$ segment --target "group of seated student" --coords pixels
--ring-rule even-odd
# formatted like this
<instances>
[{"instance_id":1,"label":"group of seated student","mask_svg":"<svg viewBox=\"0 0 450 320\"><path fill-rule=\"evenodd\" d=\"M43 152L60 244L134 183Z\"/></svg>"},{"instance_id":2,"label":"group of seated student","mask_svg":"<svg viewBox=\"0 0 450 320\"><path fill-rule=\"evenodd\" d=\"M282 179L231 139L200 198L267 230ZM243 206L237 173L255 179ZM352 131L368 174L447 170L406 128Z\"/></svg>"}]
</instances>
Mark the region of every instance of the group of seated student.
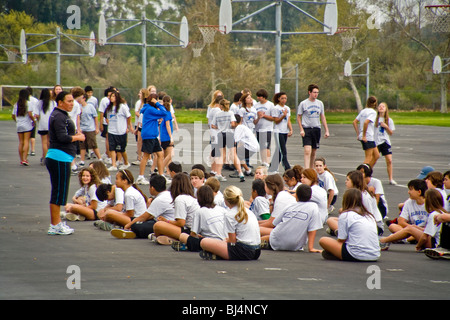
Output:
<instances>
[{"instance_id":1,"label":"group of seated student","mask_svg":"<svg viewBox=\"0 0 450 320\"><path fill-rule=\"evenodd\" d=\"M117 239L148 239L160 245L169 245L176 251L198 252L203 259L258 260L262 249L282 251L307 251L322 254L323 258L348 261L378 261L382 251L388 249L391 242L415 243L417 252L424 252L429 258L450 258L450 209L450 196L446 195L445 189L450 189L450 171L443 173L433 170L408 182L409 199L399 205L398 218L389 220L387 216L387 204L381 182L372 176L372 169L365 163L348 172L345 182L346 189L342 196L342 206L336 216L329 216L330 206L336 203L336 192L330 193L330 188L319 186L319 174L313 169L305 169L297 165L282 174L268 174L266 166L256 168L251 188L251 198L246 201L240 188L232 185L221 191L220 181L206 172L205 166L198 164L194 165L189 173L183 172L181 163L173 162L168 165L172 183L167 187L167 178L158 174L151 174L149 186L150 198L137 186L132 173L127 169L117 171L114 185L104 176L100 182L99 174L92 167L79 172L80 189L76 193L71 204L66 205L65 214L68 220L95 220L94 225L100 229L109 231ZM314 248L316 233L325 226L330 236L321 237L318 242L321 248ZM384 237L384 220L391 234Z\"/></svg>"}]
</instances>

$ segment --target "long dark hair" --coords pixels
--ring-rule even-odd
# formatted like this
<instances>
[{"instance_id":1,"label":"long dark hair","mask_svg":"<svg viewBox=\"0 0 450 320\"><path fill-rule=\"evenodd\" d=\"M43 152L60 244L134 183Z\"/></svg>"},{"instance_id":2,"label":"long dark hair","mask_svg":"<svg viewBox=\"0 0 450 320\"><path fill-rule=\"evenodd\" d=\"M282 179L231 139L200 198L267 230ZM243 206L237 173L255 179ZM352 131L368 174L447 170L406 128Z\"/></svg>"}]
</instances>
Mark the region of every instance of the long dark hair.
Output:
<instances>
[{"instance_id":1,"label":"long dark hair","mask_svg":"<svg viewBox=\"0 0 450 320\"><path fill-rule=\"evenodd\" d=\"M138 192L139 191L144 198L145 200L146 203L148 199L148 198L145 194L138 186L135 182L134 177L131 172L131 171L127 169L123 169L118 171L122 180L127 180L128 184L135 188Z\"/></svg>"},{"instance_id":2,"label":"long dark hair","mask_svg":"<svg viewBox=\"0 0 450 320\"><path fill-rule=\"evenodd\" d=\"M357 213L362 216L370 215L373 219L373 214L369 212L363 203L362 195L361 191L355 188L351 188L346 190L343 196L342 205L342 213L350 211L353 211Z\"/></svg>"},{"instance_id":3,"label":"long dark hair","mask_svg":"<svg viewBox=\"0 0 450 320\"><path fill-rule=\"evenodd\" d=\"M183 194L189 195L193 197L194 197L193 187L192 186L188 175L184 173L178 173L173 177L170 189L170 191L174 202L176 198L176 197Z\"/></svg>"},{"instance_id":4,"label":"long dark hair","mask_svg":"<svg viewBox=\"0 0 450 320\"><path fill-rule=\"evenodd\" d=\"M116 113L118 112L122 103L125 103L125 100L123 99L118 91L113 91L110 96L114 95L116 100L115 99L115 103L110 102L107 107L104 113L111 112L113 108L113 106L115 106L114 111Z\"/></svg>"},{"instance_id":5,"label":"long dark hair","mask_svg":"<svg viewBox=\"0 0 450 320\"><path fill-rule=\"evenodd\" d=\"M28 110L27 105L28 99L30 94L28 90L26 89L22 89L19 93L19 97L17 103L17 107L16 116L22 116L22 117L26 115Z\"/></svg>"},{"instance_id":6,"label":"long dark hair","mask_svg":"<svg viewBox=\"0 0 450 320\"><path fill-rule=\"evenodd\" d=\"M50 106L51 97L51 93L49 89L45 88L41 91L40 98L40 100L42 104L41 107L42 111L45 113L47 112Z\"/></svg>"},{"instance_id":7,"label":"long dark hair","mask_svg":"<svg viewBox=\"0 0 450 320\"><path fill-rule=\"evenodd\" d=\"M269 190L272 190L273 194L273 201L275 201L278 194L280 192L284 190L284 182L280 175L278 174L274 174L267 176L265 180L264 181L266 185Z\"/></svg>"}]
</instances>

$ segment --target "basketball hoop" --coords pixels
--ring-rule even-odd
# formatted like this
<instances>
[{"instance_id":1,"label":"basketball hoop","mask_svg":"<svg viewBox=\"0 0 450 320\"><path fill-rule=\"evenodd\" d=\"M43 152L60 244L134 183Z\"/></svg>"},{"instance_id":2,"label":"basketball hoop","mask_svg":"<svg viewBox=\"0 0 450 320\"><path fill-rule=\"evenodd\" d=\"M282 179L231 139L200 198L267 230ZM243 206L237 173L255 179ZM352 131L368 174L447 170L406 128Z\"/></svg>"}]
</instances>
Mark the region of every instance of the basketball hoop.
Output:
<instances>
[{"instance_id":1,"label":"basketball hoop","mask_svg":"<svg viewBox=\"0 0 450 320\"><path fill-rule=\"evenodd\" d=\"M219 26L211 25L198 25L198 27L203 36L204 42L209 44L214 43L214 40L215 34L217 31L222 32L219 28Z\"/></svg>"},{"instance_id":2,"label":"basketball hoop","mask_svg":"<svg viewBox=\"0 0 450 320\"><path fill-rule=\"evenodd\" d=\"M446 33L450 32L450 5L430 5L424 7L428 10L428 14L431 19L433 24L432 31L438 33Z\"/></svg>"},{"instance_id":3,"label":"basketball hoop","mask_svg":"<svg viewBox=\"0 0 450 320\"><path fill-rule=\"evenodd\" d=\"M90 52L91 51L93 46L95 47L96 41L95 39L86 38L82 38L80 41L83 48L86 52Z\"/></svg>"},{"instance_id":4,"label":"basketball hoop","mask_svg":"<svg viewBox=\"0 0 450 320\"><path fill-rule=\"evenodd\" d=\"M343 51L347 51L351 49L356 38L356 34L359 29L358 27L339 27L336 32L336 34L339 34L342 40L342 49Z\"/></svg>"},{"instance_id":5,"label":"basketball hoop","mask_svg":"<svg viewBox=\"0 0 450 320\"><path fill-rule=\"evenodd\" d=\"M12 62L11 63L16 61L17 53L11 50L4 48L5 54L7 55L8 61L8 62Z\"/></svg>"},{"instance_id":6,"label":"basketball hoop","mask_svg":"<svg viewBox=\"0 0 450 320\"><path fill-rule=\"evenodd\" d=\"M107 65L108 61L110 58L110 53L106 52L100 52L99 51L98 56L99 54L100 64L105 65Z\"/></svg>"},{"instance_id":7,"label":"basketball hoop","mask_svg":"<svg viewBox=\"0 0 450 320\"><path fill-rule=\"evenodd\" d=\"M206 44L202 41L200 42L192 42L191 45L193 53L193 57L196 58L201 56L201 52L203 49L205 45Z\"/></svg>"}]
</instances>

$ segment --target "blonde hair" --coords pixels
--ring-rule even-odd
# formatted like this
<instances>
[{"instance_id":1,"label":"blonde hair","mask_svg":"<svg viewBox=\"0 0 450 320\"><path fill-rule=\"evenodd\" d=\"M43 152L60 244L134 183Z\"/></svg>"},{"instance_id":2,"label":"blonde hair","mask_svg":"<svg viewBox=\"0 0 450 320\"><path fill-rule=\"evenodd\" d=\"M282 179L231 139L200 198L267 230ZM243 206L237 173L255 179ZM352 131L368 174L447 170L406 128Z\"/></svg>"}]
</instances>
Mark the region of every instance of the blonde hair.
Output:
<instances>
[{"instance_id":1,"label":"blonde hair","mask_svg":"<svg viewBox=\"0 0 450 320\"><path fill-rule=\"evenodd\" d=\"M221 90L218 90L214 91L214 92L212 96L211 103L210 102L209 106L212 107L214 106L216 102L215 101L218 95L219 96L223 96L223 94Z\"/></svg>"},{"instance_id":2,"label":"blonde hair","mask_svg":"<svg viewBox=\"0 0 450 320\"><path fill-rule=\"evenodd\" d=\"M240 223L244 221L246 221L243 223L247 223L248 219L248 217L246 209L244 205L244 200L242 192L238 187L232 186L230 186L225 189L223 194L224 196L225 201L229 204L233 206L237 206L238 211L236 215L235 214L235 219Z\"/></svg>"},{"instance_id":3,"label":"blonde hair","mask_svg":"<svg viewBox=\"0 0 450 320\"><path fill-rule=\"evenodd\" d=\"M230 102L228 100L224 99L222 99L219 103L223 111L229 111L230 107Z\"/></svg>"}]
</instances>

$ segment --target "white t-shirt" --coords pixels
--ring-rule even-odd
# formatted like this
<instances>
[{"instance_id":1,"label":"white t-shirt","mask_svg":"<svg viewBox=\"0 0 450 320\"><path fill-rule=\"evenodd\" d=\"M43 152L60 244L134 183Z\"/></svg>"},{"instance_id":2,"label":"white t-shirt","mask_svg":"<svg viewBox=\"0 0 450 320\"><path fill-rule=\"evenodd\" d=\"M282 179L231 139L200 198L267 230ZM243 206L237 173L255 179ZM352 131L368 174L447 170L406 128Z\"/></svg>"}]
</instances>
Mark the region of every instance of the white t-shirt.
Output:
<instances>
[{"instance_id":1,"label":"white t-shirt","mask_svg":"<svg viewBox=\"0 0 450 320\"><path fill-rule=\"evenodd\" d=\"M95 131L96 126L95 126L97 119L98 114L95 108L92 104L86 104L86 106L82 106L80 120L80 126L82 131L85 132L91 132Z\"/></svg>"},{"instance_id":2,"label":"white t-shirt","mask_svg":"<svg viewBox=\"0 0 450 320\"><path fill-rule=\"evenodd\" d=\"M262 196L257 196L252 202L249 208L250 211L254 213L258 220L262 220L261 215L266 214L270 214L270 204L268 199Z\"/></svg>"},{"instance_id":3,"label":"white t-shirt","mask_svg":"<svg viewBox=\"0 0 450 320\"><path fill-rule=\"evenodd\" d=\"M424 230L424 234L426 234L430 236L435 239L436 246L440 245L440 240L441 224L436 225L434 222L434 217L437 215L441 214L440 212L434 211L429 214L426 225Z\"/></svg>"},{"instance_id":4,"label":"white t-shirt","mask_svg":"<svg viewBox=\"0 0 450 320\"><path fill-rule=\"evenodd\" d=\"M136 127L142 128L142 126L143 114L139 112L140 108L141 108L142 104L140 100L137 100L135 104L135 112L139 114L139 116L136 116L135 119L135 123Z\"/></svg>"},{"instance_id":5,"label":"white t-shirt","mask_svg":"<svg viewBox=\"0 0 450 320\"><path fill-rule=\"evenodd\" d=\"M228 208L225 203L223 193L219 190L216 194L214 198L214 203L217 208L217 206L219 207Z\"/></svg>"},{"instance_id":6,"label":"white t-shirt","mask_svg":"<svg viewBox=\"0 0 450 320\"><path fill-rule=\"evenodd\" d=\"M321 128L320 116L324 113L324 106L322 101L317 99L315 101L311 101L309 98L302 101L299 105L297 109L297 115L301 115L302 128Z\"/></svg>"},{"instance_id":7,"label":"white t-shirt","mask_svg":"<svg viewBox=\"0 0 450 320\"><path fill-rule=\"evenodd\" d=\"M377 194L380 195L380 200L384 205L386 208L386 213L388 213L388 206L387 201L384 194L384 189L380 180L376 178L372 177L371 178L371 179L367 185L370 186L374 187L376 196Z\"/></svg>"},{"instance_id":8,"label":"white t-shirt","mask_svg":"<svg viewBox=\"0 0 450 320\"><path fill-rule=\"evenodd\" d=\"M424 227L426 224L428 217L428 213L425 209L425 204L419 205L415 200L408 198L404 203L400 217L404 218L408 222L413 225L419 226L420 227Z\"/></svg>"},{"instance_id":9,"label":"white t-shirt","mask_svg":"<svg viewBox=\"0 0 450 320\"><path fill-rule=\"evenodd\" d=\"M107 200L107 205L113 207L118 204L124 204L124 192L121 188L115 187L115 196L113 200ZM125 211L125 207L123 207L122 211Z\"/></svg>"},{"instance_id":10,"label":"white t-shirt","mask_svg":"<svg viewBox=\"0 0 450 320\"><path fill-rule=\"evenodd\" d=\"M296 201L295 197L285 190L283 190L278 193L274 202L273 206L273 210L271 214L271 217L276 218L284 211L286 207L291 205L292 204L296 203Z\"/></svg>"},{"instance_id":11,"label":"white t-shirt","mask_svg":"<svg viewBox=\"0 0 450 320\"><path fill-rule=\"evenodd\" d=\"M145 199L139 191L132 186L131 186L127 188L127 189L124 193L124 204L125 210L123 211L134 210L134 217L138 217L144 213L147 209Z\"/></svg>"},{"instance_id":12,"label":"white t-shirt","mask_svg":"<svg viewBox=\"0 0 450 320\"><path fill-rule=\"evenodd\" d=\"M153 216L155 220L160 216L164 217L168 220L174 220L174 206L172 202L172 197L170 191L163 191L156 196L152 201L150 205L146 211Z\"/></svg>"},{"instance_id":13,"label":"white t-shirt","mask_svg":"<svg viewBox=\"0 0 450 320\"><path fill-rule=\"evenodd\" d=\"M107 125L106 118L105 111L110 102L111 101L107 98L109 97L103 97L100 101L98 110L101 114L102 112L104 115L103 124Z\"/></svg>"},{"instance_id":14,"label":"white t-shirt","mask_svg":"<svg viewBox=\"0 0 450 320\"><path fill-rule=\"evenodd\" d=\"M362 140L363 134L363 129L364 123L366 120L370 120L370 121L367 128L366 135L367 141L375 141L375 128L374 124L376 120L377 114L377 112L372 108L366 108L362 110L361 110L357 117L356 118L359 122L359 131L358 140Z\"/></svg>"},{"instance_id":15,"label":"white t-shirt","mask_svg":"<svg viewBox=\"0 0 450 320\"><path fill-rule=\"evenodd\" d=\"M227 213L227 209L219 206L215 206L214 208L203 207L197 210L194 216L191 231L196 233L198 235L202 235L203 237L212 238L223 240L229 236L225 233L224 226L225 214Z\"/></svg>"},{"instance_id":16,"label":"white t-shirt","mask_svg":"<svg viewBox=\"0 0 450 320\"><path fill-rule=\"evenodd\" d=\"M268 120L264 118L260 118L258 122L255 127L256 132L269 132L273 131L273 121ZM274 104L270 101L267 101L263 104L259 102L258 102L255 107L256 113L261 112L261 111L270 116L272 111L272 108L274 108Z\"/></svg>"},{"instance_id":17,"label":"white t-shirt","mask_svg":"<svg viewBox=\"0 0 450 320\"><path fill-rule=\"evenodd\" d=\"M336 185L336 182L332 174L329 172L325 170L322 174L318 174L319 182L319 186L323 188L328 192L329 190L333 190L334 191L334 195L338 196L338 189Z\"/></svg>"},{"instance_id":18,"label":"white t-shirt","mask_svg":"<svg viewBox=\"0 0 450 320\"><path fill-rule=\"evenodd\" d=\"M377 225L372 216L368 215L362 216L353 211L347 211L340 214L338 221L338 239L345 240L347 249L351 256L359 260L368 261L377 260L380 256L380 249L378 235Z\"/></svg>"},{"instance_id":19,"label":"white t-shirt","mask_svg":"<svg viewBox=\"0 0 450 320\"><path fill-rule=\"evenodd\" d=\"M33 109L29 102L27 104L27 111L24 116L17 116L17 103L13 106L12 114L14 114L16 118L16 124L17 132L27 132L32 130L33 128L33 122L30 117L29 118L28 112L33 112Z\"/></svg>"},{"instance_id":20,"label":"white t-shirt","mask_svg":"<svg viewBox=\"0 0 450 320\"><path fill-rule=\"evenodd\" d=\"M381 127L380 123L384 122L384 117L380 117L378 121L379 123L378 127L376 127L375 136L375 141L377 146L382 144L385 142L390 145L391 145L390 136L385 129L386 128ZM390 118L389 119L388 128L389 126L390 130L394 131L395 129L394 121Z\"/></svg>"},{"instance_id":21,"label":"white t-shirt","mask_svg":"<svg viewBox=\"0 0 450 320\"><path fill-rule=\"evenodd\" d=\"M75 99L72 111L68 112L68 114L71 119L74 123L75 125L75 129L78 130L78 125L77 120L79 115L80 116L82 111L81 106Z\"/></svg>"},{"instance_id":22,"label":"white t-shirt","mask_svg":"<svg viewBox=\"0 0 450 320\"><path fill-rule=\"evenodd\" d=\"M291 115L290 107L286 106L283 107L277 104L277 105L273 107L270 115L275 118L278 118L282 116L284 112L284 110L287 110L287 113L285 117L278 124L274 122L273 132L276 133L289 134L288 121Z\"/></svg>"},{"instance_id":23,"label":"white t-shirt","mask_svg":"<svg viewBox=\"0 0 450 320\"><path fill-rule=\"evenodd\" d=\"M311 201L317 204L319 210L319 214L321 218L321 223L323 224L325 223L328 216L328 202L327 191L318 185L315 185L311 186L312 191Z\"/></svg>"},{"instance_id":24,"label":"white t-shirt","mask_svg":"<svg viewBox=\"0 0 450 320\"><path fill-rule=\"evenodd\" d=\"M257 221L256 216L247 209L246 208L248 218L247 222L243 221L239 223L235 217L237 213L237 208L236 206L226 211L227 212L225 216L224 230L228 237L228 233L235 233L236 235L237 242L241 242L248 245L259 245L261 241L260 236L260 230L258 220Z\"/></svg>"},{"instance_id":25,"label":"white t-shirt","mask_svg":"<svg viewBox=\"0 0 450 320\"><path fill-rule=\"evenodd\" d=\"M127 120L131 115L129 108L126 104L120 104L120 108L116 114L114 105L112 110L107 112L106 115L109 121L108 126L108 133L115 135L122 135L126 134L128 125L127 124Z\"/></svg>"},{"instance_id":26,"label":"white t-shirt","mask_svg":"<svg viewBox=\"0 0 450 320\"><path fill-rule=\"evenodd\" d=\"M258 152L260 147L258 142L255 136L251 130L246 126L241 124L236 127L234 131L234 139L237 144L242 143L245 149L246 149L252 152Z\"/></svg>"},{"instance_id":27,"label":"white t-shirt","mask_svg":"<svg viewBox=\"0 0 450 320\"><path fill-rule=\"evenodd\" d=\"M363 191L362 193L362 197L363 203L366 208L374 217L376 221L377 222L381 222L383 218L379 210L377 205L376 198L371 196L371 195L368 191Z\"/></svg>"},{"instance_id":28,"label":"white t-shirt","mask_svg":"<svg viewBox=\"0 0 450 320\"><path fill-rule=\"evenodd\" d=\"M269 241L273 250L282 250L297 251L302 250L304 246L308 243L308 232L309 232L321 229L323 225L320 218L317 204L310 202L297 202L284 209L282 213L273 221L274 228L270 235Z\"/></svg>"},{"instance_id":29,"label":"white t-shirt","mask_svg":"<svg viewBox=\"0 0 450 320\"><path fill-rule=\"evenodd\" d=\"M200 207L198 203L197 199L189 195L182 194L177 196L174 202L174 219L181 219L185 220L185 227L192 228L192 224L194 216L197 211Z\"/></svg>"},{"instance_id":30,"label":"white t-shirt","mask_svg":"<svg viewBox=\"0 0 450 320\"><path fill-rule=\"evenodd\" d=\"M92 96L86 101L86 102L94 106L94 107L97 111L99 107L98 103L98 99L96 97Z\"/></svg>"},{"instance_id":31,"label":"white t-shirt","mask_svg":"<svg viewBox=\"0 0 450 320\"><path fill-rule=\"evenodd\" d=\"M257 116L256 110L254 107L250 107L249 109L242 107L239 110L238 114L239 114L243 120L242 119L242 123L246 126L253 132L255 128L254 120L255 120Z\"/></svg>"},{"instance_id":32,"label":"white t-shirt","mask_svg":"<svg viewBox=\"0 0 450 320\"><path fill-rule=\"evenodd\" d=\"M217 131L220 132L232 133L234 131L231 127L231 122L235 122L236 120L234 114L230 111L221 111L214 114L212 119L211 124L217 126Z\"/></svg>"},{"instance_id":33,"label":"white t-shirt","mask_svg":"<svg viewBox=\"0 0 450 320\"><path fill-rule=\"evenodd\" d=\"M56 102L51 100L50 99L47 111L47 112L44 113L43 108L42 110L43 101L39 101L38 107L39 111L38 116L39 114L39 121L38 130L41 131L48 131L48 124L50 116L56 106Z\"/></svg>"}]
</instances>

